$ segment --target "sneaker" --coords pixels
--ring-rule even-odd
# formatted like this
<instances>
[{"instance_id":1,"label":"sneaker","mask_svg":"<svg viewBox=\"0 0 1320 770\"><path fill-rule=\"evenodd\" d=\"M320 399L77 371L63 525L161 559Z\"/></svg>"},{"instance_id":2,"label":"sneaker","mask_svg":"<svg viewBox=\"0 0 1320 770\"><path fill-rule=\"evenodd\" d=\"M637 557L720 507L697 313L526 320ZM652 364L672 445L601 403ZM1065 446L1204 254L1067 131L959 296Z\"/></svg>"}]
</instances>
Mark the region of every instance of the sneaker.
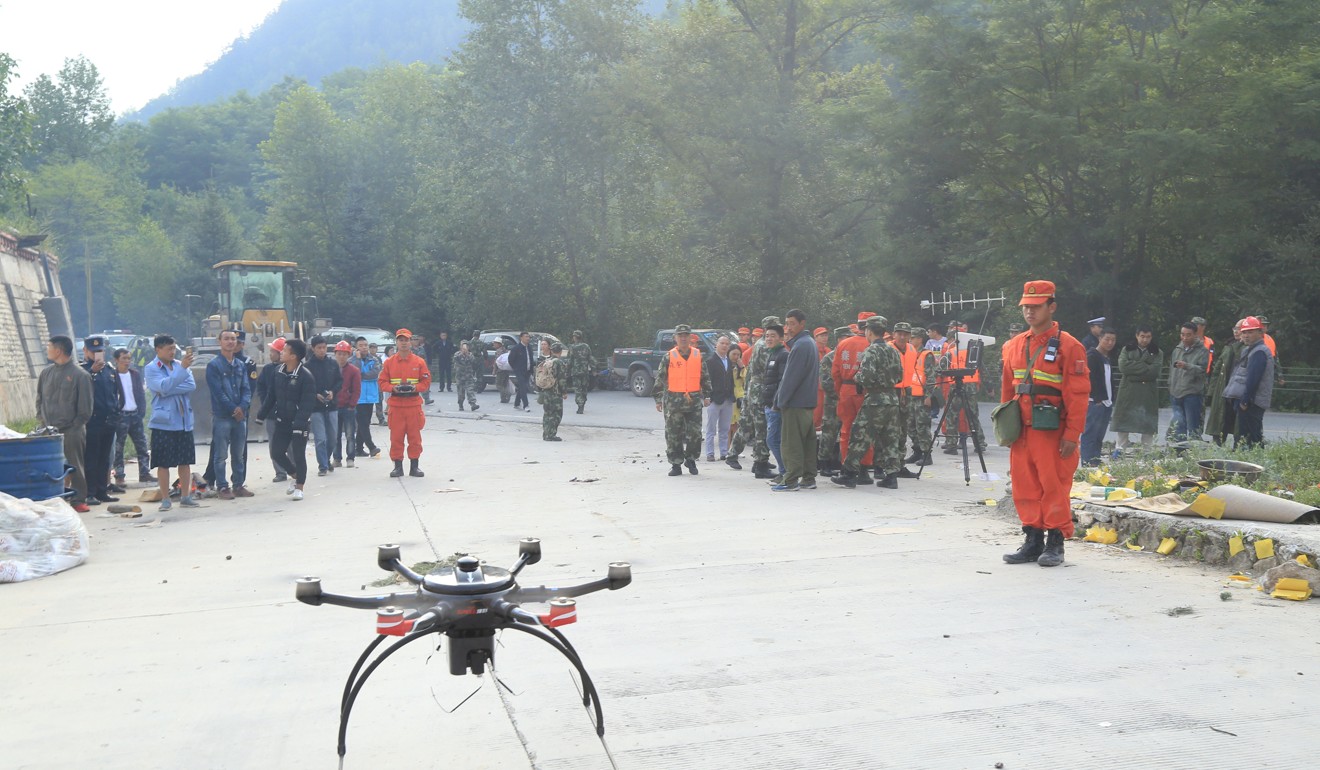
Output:
<instances>
[{"instance_id":1,"label":"sneaker","mask_svg":"<svg viewBox=\"0 0 1320 770\"><path fill-rule=\"evenodd\" d=\"M252 497L255 495L244 486L241 485L233 487L233 491L235 497Z\"/></svg>"},{"instance_id":2,"label":"sneaker","mask_svg":"<svg viewBox=\"0 0 1320 770\"><path fill-rule=\"evenodd\" d=\"M233 500L235 496L233 492L229 487L220 489L217 493L217 497L222 500Z\"/></svg>"},{"instance_id":3,"label":"sneaker","mask_svg":"<svg viewBox=\"0 0 1320 770\"><path fill-rule=\"evenodd\" d=\"M71 506L76 512L81 513L86 513L90 512L90 508L86 504L81 502L77 502L72 504Z\"/></svg>"},{"instance_id":4,"label":"sneaker","mask_svg":"<svg viewBox=\"0 0 1320 770\"><path fill-rule=\"evenodd\" d=\"M291 477L288 481L288 485L286 491L286 495L291 495L297 488L296 480Z\"/></svg>"},{"instance_id":5,"label":"sneaker","mask_svg":"<svg viewBox=\"0 0 1320 770\"><path fill-rule=\"evenodd\" d=\"M277 483L283 482L287 480L287 474L283 473L278 473L273 477L272 482Z\"/></svg>"},{"instance_id":6,"label":"sneaker","mask_svg":"<svg viewBox=\"0 0 1320 770\"><path fill-rule=\"evenodd\" d=\"M171 510L172 506L171 500L167 498L162 500L157 510L163 512Z\"/></svg>"},{"instance_id":7,"label":"sneaker","mask_svg":"<svg viewBox=\"0 0 1320 770\"><path fill-rule=\"evenodd\" d=\"M120 498L114 497L107 494L100 494L95 496L95 498L98 502L105 503L112 503L119 502Z\"/></svg>"},{"instance_id":8,"label":"sneaker","mask_svg":"<svg viewBox=\"0 0 1320 770\"><path fill-rule=\"evenodd\" d=\"M338 467L342 467L342 461L339 459L334 459L331 467L337 468Z\"/></svg>"},{"instance_id":9,"label":"sneaker","mask_svg":"<svg viewBox=\"0 0 1320 770\"><path fill-rule=\"evenodd\" d=\"M371 459L377 459L381 453L381 450L378 448L376 448L371 451L370 455Z\"/></svg>"},{"instance_id":10,"label":"sneaker","mask_svg":"<svg viewBox=\"0 0 1320 770\"><path fill-rule=\"evenodd\" d=\"M122 494L126 493L127 489L126 487L122 486L122 482L120 483L110 484L107 488L110 493L115 494Z\"/></svg>"},{"instance_id":11,"label":"sneaker","mask_svg":"<svg viewBox=\"0 0 1320 770\"><path fill-rule=\"evenodd\" d=\"M291 498L294 501L300 501L304 499L304 494L303 490L295 488L292 493Z\"/></svg>"},{"instance_id":12,"label":"sneaker","mask_svg":"<svg viewBox=\"0 0 1320 770\"><path fill-rule=\"evenodd\" d=\"M714 462L715 458L713 454L708 454L705 458L707 462Z\"/></svg>"},{"instance_id":13,"label":"sneaker","mask_svg":"<svg viewBox=\"0 0 1320 770\"><path fill-rule=\"evenodd\" d=\"M101 501L94 497L89 497L84 500L85 505L92 506L100 505Z\"/></svg>"},{"instance_id":14,"label":"sneaker","mask_svg":"<svg viewBox=\"0 0 1320 770\"><path fill-rule=\"evenodd\" d=\"M805 481L799 484L799 488L806 490L813 490L817 489L817 485L815 479L809 482Z\"/></svg>"},{"instance_id":15,"label":"sneaker","mask_svg":"<svg viewBox=\"0 0 1320 770\"><path fill-rule=\"evenodd\" d=\"M348 459L346 462L346 467L350 468L354 468L355 466L355 460L353 459Z\"/></svg>"},{"instance_id":16,"label":"sneaker","mask_svg":"<svg viewBox=\"0 0 1320 770\"><path fill-rule=\"evenodd\" d=\"M182 496L180 500L180 506L187 508L198 508L202 506L191 496Z\"/></svg>"},{"instance_id":17,"label":"sneaker","mask_svg":"<svg viewBox=\"0 0 1320 770\"><path fill-rule=\"evenodd\" d=\"M320 468L322 469L318 469L318 476L326 476L328 471L324 468Z\"/></svg>"},{"instance_id":18,"label":"sneaker","mask_svg":"<svg viewBox=\"0 0 1320 770\"><path fill-rule=\"evenodd\" d=\"M781 483L771 487L771 492L785 492L798 491L800 487L798 484L794 484L788 485Z\"/></svg>"}]
</instances>

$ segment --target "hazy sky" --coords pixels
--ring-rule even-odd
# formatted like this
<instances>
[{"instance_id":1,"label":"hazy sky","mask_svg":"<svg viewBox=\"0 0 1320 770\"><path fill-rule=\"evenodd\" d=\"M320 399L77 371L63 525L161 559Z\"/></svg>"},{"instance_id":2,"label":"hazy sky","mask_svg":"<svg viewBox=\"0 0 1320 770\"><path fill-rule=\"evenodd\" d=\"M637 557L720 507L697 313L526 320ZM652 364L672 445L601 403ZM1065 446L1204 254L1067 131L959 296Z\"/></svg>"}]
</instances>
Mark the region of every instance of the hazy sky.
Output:
<instances>
[{"instance_id":1,"label":"hazy sky","mask_svg":"<svg viewBox=\"0 0 1320 770\"><path fill-rule=\"evenodd\" d=\"M42 73L56 75L66 58L83 55L98 67L116 115L138 108L172 87L177 80L199 72L218 57L231 42L259 25L282 0L0 0L0 50L17 60L18 78L10 84L11 94Z\"/></svg>"}]
</instances>

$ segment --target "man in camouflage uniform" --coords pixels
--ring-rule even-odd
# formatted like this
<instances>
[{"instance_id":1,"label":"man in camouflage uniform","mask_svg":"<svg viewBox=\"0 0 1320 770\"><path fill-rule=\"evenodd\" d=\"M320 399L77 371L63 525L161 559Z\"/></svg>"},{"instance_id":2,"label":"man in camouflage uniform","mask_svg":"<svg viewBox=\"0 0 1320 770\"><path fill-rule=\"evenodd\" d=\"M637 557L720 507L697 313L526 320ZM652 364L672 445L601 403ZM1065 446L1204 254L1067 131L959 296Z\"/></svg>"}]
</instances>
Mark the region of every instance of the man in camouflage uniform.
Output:
<instances>
[{"instance_id":1,"label":"man in camouflage uniform","mask_svg":"<svg viewBox=\"0 0 1320 770\"><path fill-rule=\"evenodd\" d=\"M691 346L691 327L686 324L679 324L674 331L675 347L662 356L657 372L653 394L657 411L663 412L665 421L666 457L671 466L669 476L681 476L683 464L693 476L699 474L696 462L702 447L701 421L704 407L709 406L712 394L712 387L709 373L704 366L701 353ZM683 365L697 367L700 372L697 390L670 390L670 362L676 359ZM674 387L680 387L676 378Z\"/></svg>"},{"instance_id":2,"label":"man in camouflage uniform","mask_svg":"<svg viewBox=\"0 0 1320 770\"><path fill-rule=\"evenodd\" d=\"M924 393L921 397L913 396L909 417L908 433L912 441L913 453L903 461L917 463L923 466L934 464L930 454L933 446L932 417L931 411L940 392L935 382L939 356L935 352L925 349L926 331L923 327L912 327L912 344L918 351L916 376L920 379Z\"/></svg>"},{"instance_id":3,"label":"man in camouflage uniform","mask_svg":"<svg viewBox=\"0 0 1320 770\"><path fill-rule=\"evenodd\" d=\"M731 443L726 463L735 469L742 469L738 457L747 445L751 444L753 463L753 473L756 478L772 479L775 475L771 468L769 446L767 442L767 424L764 412L760 405L762 400L762 387L770 352L762 337L758 337L754 343L746 377L745 396L737 434ZM769 316L763 319L761 328L767 328L772 325L780 325L779 317Z\"/></svg>"},{"instance_id":4,"label":"man in camouflage uniform","mask_svg":"<svg viewBox=\"0 0 1320 770\"><path fill-rule=\"evenodd\" d=\"M587 400L592 368L592 352L590 347L584 340L583 332L575 329L572 333L572 342L568 349L568 368L577 407L577 414L583 414Z\"/></svg>"},{"instance_id":5,"label":"man in camouflage uniform","mask_svg":"<svg viewBox=\"0 0 1320 770\"><path fill-rule=\"evenodd\" d=\"M567 387L570 377L570 363L563 358L564 346L560 343L551 344L543 338L540 344L542 360L538 367L547 367L555 380L552 385L539 388L538 401L543 407L543 441L563 441L556 433L563 417L563 403L567 396Z\"/></svg>"},{"instance_id":6,"label":"man in camouflage uniform","mask_svg":"<svg viewBox=\"0 0 1320 770\"><path fill-rule=\"evenodd\" d=\"M832 368L835 352L832 350L821 359L819 371L821 387L824 397L824 408L822 416L820 440L818 442L818 466L824 476L832 477L838 474L842 467L838 453L839 434L841 429L841 422L837 414L838 392L832 376ZM852 335L848 326L834 328L836 343Z\"/></svg>"},{"instance_id":7,"label":"man in camouflage uniform","mask_svg":"<svg viewBox=\"0 0 1320 770\"><path fill-rule=\"evenodd\" d=\"M865 321L866 336L870 344L862 354L854 382L865 391L862 407L854 421L849 444L841 475L832 479L834 483L850 488L856 488L861 460L873 446L878 479L875 485L896 490L898 473L901 468L900 426L901 422L897 387L903 376L902 362L897 350L883 340L888 323L883 316L873 316Z\"/></svg>"},{"instance_id":8,"label":"man in camouflage uniform","mask_svg":"<svg viewBox=\"0 0 1320 770\"><path fill-rule=\"evenodd\" d=\"M478 383L477 360L471 351L470 342L466 341L461 343L458 351L453 356L453 370L457 396L458 407L462 412L465 396L473 412L480 408L475 399Z\"/></svg>"}]
</instances>

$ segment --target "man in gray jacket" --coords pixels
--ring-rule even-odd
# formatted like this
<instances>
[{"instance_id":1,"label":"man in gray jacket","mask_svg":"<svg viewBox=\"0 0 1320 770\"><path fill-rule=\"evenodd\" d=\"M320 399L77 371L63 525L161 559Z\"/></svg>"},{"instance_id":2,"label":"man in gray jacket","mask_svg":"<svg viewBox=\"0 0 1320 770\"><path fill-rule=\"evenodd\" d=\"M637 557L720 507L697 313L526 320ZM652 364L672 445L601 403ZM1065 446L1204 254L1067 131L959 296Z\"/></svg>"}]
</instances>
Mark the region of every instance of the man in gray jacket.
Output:
<instances>
[{"instance_id":1,"label":"man in gray jacket","mask_svg":"<svg viewBox=\"0 0 1320 770\"><path fill-rule=\"evenodd\" d=\"M1197 334L1197 327L1191 323L1183 323L1180 332L1180 344L1174 348L1171 354L1171 365L1168 385L1172 403L1172 436L1175 441L1185 441L1190 436L1197 440L1201 440L1202 407L1209 363L1209 352Z\"/></svg>"},{"instance_id":2,"label":"man in gray jacket","mask_svg":"<svg viewBox=\"0 0 1320 770\"><path fill-rule=\"evenodd\" d=\"M93 386L91 376L72 359L73 344L69 336L52 336L48 344L47 355L52 364L41 371L38 380L36 404L38 417L42 424L58 428L63 436L63 449L66 463L74 468L71 481L75 494L73 506L76 511L85 513L91 510L85 503L89 491L84 469L84 459L86 444L86 426L93 413Z\"/></svg>"},{"instance_id":3,"label":"man in gray jacket","mask_svg":"<svg viewBox=\"0 0 1320 770\"><path fill-rule=\"evenodd\" d=\"M787 338L788 358L775 396L774 407L781 415L781 448L785 466L782 483L772 487L772 491L795 491L801 488L816 489L817 461L817 441L814 423L814 414L819 388L819 354L815 341L807 330L805 313L798 309L791 309L785 318L785 333Z\"/></svg>"}]
</instances>

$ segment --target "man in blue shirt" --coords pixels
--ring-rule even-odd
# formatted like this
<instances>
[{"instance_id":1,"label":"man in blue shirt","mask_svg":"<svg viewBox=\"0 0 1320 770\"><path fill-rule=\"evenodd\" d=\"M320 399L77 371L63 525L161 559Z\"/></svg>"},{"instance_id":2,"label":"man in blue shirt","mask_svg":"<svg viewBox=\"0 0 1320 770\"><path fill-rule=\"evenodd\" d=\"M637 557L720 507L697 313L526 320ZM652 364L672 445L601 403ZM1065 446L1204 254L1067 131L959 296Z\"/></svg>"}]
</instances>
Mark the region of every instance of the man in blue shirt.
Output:
<instances>
[{"instance_id":1,"label":"man in blue shirt","mask_svg":"<svg viewBox=\"0 0 1320 770\"><path fill-rule=\"evenodd\" d=\"M250 497L254 494L245 487L246 471L247 414L252 396L251 384L246 362L237 356L238 336L235 330L222 330L218 337L221 353L207 364L205 374L211 399L212 415L211 470L215 476L218 498L230 501L236 497ZM226 456L232 465L232 489L226 474Z\"/></svg>"}]
</instances>

